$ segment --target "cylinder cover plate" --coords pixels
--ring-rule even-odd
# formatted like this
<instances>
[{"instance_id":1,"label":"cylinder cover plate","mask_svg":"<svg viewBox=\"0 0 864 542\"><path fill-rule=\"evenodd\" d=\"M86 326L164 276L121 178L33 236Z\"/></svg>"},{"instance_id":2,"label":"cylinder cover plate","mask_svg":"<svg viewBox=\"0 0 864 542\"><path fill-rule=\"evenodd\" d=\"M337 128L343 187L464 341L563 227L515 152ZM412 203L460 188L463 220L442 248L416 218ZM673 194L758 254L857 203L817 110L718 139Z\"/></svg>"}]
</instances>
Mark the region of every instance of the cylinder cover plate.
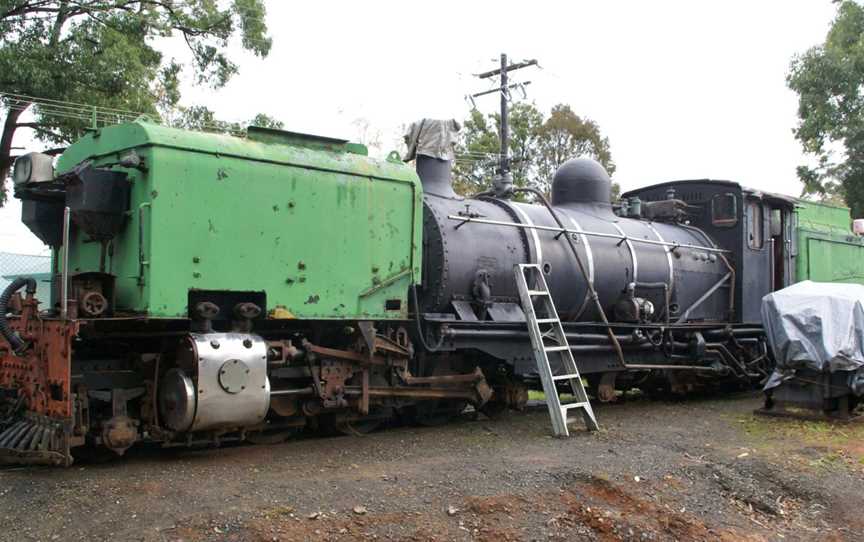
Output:
<instances>
[{"instance_id":1,"label":"cylinder cover plate","mask_svg":"<svg viewBox=\"0 0 864 542\"><path fill-rule=\"evenodd\" d=\"M189 430L194 420L196 404L195 387L191 379L182 369L175 368L168 371L159 383L158 396L158 407L162 423L173 431L183 432Z\"/></svg>"},{"instance_id":2,"label":"cylinder cover plate","mask_svg":"<svg viewBox=\"0 0 864 542\"><path fill-rule=\"evenodd\" d=\"M222 364L219 373L219 382L223 390L231 394L236 394L246 389L246 386L249 379L250 369L244 362L238 359L231 359Z\"/></svg>"}]
</instances>

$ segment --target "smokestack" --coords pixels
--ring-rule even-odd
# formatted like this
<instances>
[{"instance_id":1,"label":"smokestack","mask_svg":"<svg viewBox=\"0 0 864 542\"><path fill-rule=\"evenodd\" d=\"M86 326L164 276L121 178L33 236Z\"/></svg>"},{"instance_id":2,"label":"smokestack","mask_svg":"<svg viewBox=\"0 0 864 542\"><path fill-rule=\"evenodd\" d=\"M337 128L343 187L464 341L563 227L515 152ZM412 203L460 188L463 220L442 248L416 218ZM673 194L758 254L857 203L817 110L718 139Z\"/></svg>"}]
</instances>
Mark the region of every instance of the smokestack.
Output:
<instances>
[{"instance_id":1,"label":"smokestack","mask_svg":"<svg viewBox=\"0 0 864 542\"><path fill-rule=\"evenodd\" d=\"M452 187L452 162L447 160L440 159L425 155L417 155L415 159L415 167L423 186L424 193L430 194L443 197L453 198L458 197Z\"/></svg>"},{"instance_id":2,"label":"smokestack","mask_svg":"<svg viewBox=\"0 0 864 542\"><path fill-rule=\"evenodd\" d=\"M444 120L425 119L412 123L404 139L409 149L404 161L415 160L415 167L423 187L424 193L447 198L458 198L452 187L452 167L455 156L454 148L458 131L461 127L458 122L452 119Z\"/></svg>"}]
</instances>

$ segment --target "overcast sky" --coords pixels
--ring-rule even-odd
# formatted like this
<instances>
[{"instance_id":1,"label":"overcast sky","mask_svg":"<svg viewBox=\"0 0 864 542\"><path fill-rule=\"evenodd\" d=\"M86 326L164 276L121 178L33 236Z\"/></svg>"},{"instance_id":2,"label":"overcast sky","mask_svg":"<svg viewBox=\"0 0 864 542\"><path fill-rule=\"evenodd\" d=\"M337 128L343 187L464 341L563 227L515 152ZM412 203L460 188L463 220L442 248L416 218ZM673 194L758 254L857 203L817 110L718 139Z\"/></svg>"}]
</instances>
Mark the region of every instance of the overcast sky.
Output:
<instances>
[{"instance_id":1,"label":"overcast sky","mask_svg":"<svg viewBox=\"0 0 864 542\"><path fill-rule=\"evenodd\" d=\"M402 125L423 117L464 119L469 109L465 94L487 89L490 83L473 78L474 73L494 68L502 51L515 60L537 58L542 68L519 70L513 78L532 81L527 96L546 112L556 103L568 103L576 113L596 121L610 141L617 179L624 189L680 178L730 179L765 190L799 195L795 167L805 160L791 132L796 122L796 96L784 86L790 58L823 40L835 12L830 0L686 1L454 2L291 2L268 0L268 23L275 44L266 60L238 52L241 73L219 92L187 85L183 102L205 104L226 120L247 119L262 111L282 120L288 130L355 139L363 135L357 119L365 119L373 132L380 131L384 148L396 148ZM14 203L0 210L0 251L40 253L42 246L19 222L20 206ZM480 108L492 112L498 105L497 97L478 98Z\"/></svg>"}]
</instances>

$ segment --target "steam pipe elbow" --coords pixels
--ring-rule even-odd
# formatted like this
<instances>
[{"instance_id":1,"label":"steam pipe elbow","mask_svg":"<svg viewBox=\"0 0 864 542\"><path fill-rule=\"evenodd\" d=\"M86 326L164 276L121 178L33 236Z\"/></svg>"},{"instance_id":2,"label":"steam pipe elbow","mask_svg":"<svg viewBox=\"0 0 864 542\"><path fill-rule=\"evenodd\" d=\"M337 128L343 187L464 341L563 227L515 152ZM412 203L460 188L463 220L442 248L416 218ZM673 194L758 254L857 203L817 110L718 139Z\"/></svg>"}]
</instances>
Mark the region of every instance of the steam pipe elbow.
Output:
<instances>
[{"instance_id":1,"label":"steam pipe elbow","mask_svg":"<svg viewBox=\"0 0 864 542\"><path fill-rule=\"evenodd\" d=\"M37 282L31 277L19 277L12 282L0 295L0 333L7 341L15 354L20 354L27 348L28 344L10 328L6 317L8 310L8 304L13 294L23 287L26 287L26 293L31 295L36 292Z\"/></svg>"}]
</instances>

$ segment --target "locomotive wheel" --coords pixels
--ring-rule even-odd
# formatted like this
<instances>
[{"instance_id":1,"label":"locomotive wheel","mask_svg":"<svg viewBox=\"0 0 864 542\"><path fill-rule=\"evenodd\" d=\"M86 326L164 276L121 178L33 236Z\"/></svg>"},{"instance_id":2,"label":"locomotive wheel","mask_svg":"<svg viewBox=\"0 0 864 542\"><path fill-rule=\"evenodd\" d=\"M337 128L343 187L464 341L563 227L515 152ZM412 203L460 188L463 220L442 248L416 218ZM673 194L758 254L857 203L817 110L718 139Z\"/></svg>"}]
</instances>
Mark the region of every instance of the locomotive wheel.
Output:
<instances>
[{"instance_id":1,"label":"locomotive wheel","mask_svg":"<svg viewBox=\"0 0 864 542\"><path fill-rule=\"evenodd\" d=\"M440 399L431 401L422 401L410 408L409 416L412 422L422 426L433 427L443 425L461 414L465 409L467 402L463 401L459 401Z\"/></svg>"},{"instance_id":2,"label":"locomotive wheel","mask_svg":"<svg viewBox=\"0 0 864 542\"><path fill-rule=\"evenodd\" d=\"M385 422L393 417L394 412L392 407L372 404L369 409L369 414L365 416L352 419L341 419L338 417L328 417L326 423L330 432L350 436L362 436L370 433L383 426ZM379 373L373 372L370 375L370 386L386 387L388 383L387 379ZM360 384L358 375L349 380L348 383L358 385Z\"/></svg>"},{"instance_id":3,"label":"locomotive wheel","mask_svg":"<svg viewBox=\"0 0 864 542\"><path fill-rule=\"evenodd\" d=\"M292 429L294 428L267 432L262 431L247 434L246 440L255 445L262 445L279 444L288 440L297 435L300 431L300 429Z\"/></svg>"},{"instance_id":4,"label":"locomotive wheel","mask_svg":"<svg viewBox=\"0 0 864 542\"><path fill-rule=\"evenodd\" d=\"M363 436L372 432L381 427L384 423L382 419L361 419L359 420L344 421L336 424L335 429L341 434L349 436Z\"/></svg>"},{"instance_id":5,"label":"locomotive wheel","mask_svg":"<svg viewBox=\"0 0 864 542\"><path fill-rule=\"evenodd\" d=\"M504 418L508 413L510 408L504 401L495 401L494 399L481 406L480 412L492 420Z\"/></svg>"},{"instance_id":6,"label":"locomotive wheel","mask_svg":"<svg viewBox=\"0 0 864 542\"><path fill-rule=\"evenodd\" d=\"M392 408L380 406L373 406L370 410L370 414L365 417L353 419L340 419L333 417L329 417L325 423L325 432L350 436L362 436L370 433L383 426L386 421L392 417Z\"/></svg>"}]
</instances>

